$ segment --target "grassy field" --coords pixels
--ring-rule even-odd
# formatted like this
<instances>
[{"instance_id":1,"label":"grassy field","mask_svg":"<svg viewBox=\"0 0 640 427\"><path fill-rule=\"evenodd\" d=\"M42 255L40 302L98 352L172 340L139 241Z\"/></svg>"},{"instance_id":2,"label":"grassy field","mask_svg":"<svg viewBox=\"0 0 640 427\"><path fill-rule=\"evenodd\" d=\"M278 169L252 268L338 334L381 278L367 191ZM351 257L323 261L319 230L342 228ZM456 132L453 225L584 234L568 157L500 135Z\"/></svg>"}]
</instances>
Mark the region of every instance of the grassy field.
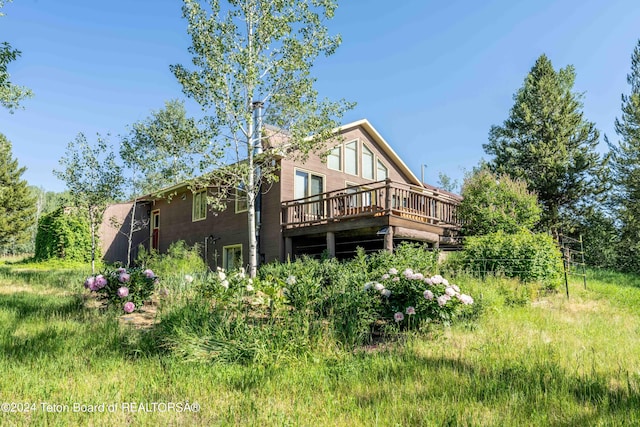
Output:
<instances>
[{"instance_id":1,"label":"grassy field","mask_svg":"<svg viewBox=\"0 0 640 427\"><path fill-rule=\"evenodd\" d=\"M86 306L79 289L87 271L0 265L0 405L0 425L42 425L51 426L96 425L173 425L386 426L404 425L519 426L534 425L545 426L640 425L640 277L591 271L586 291L579 280L571 284L571 299L562 293L546 296L529 303L506 297L506 281L496 280L480 283L468 278L459 280L485 309L478 320L435 330L428 336L408 336L396 342L347 352L332 348L309 355L252 366L188 363L166 355L144 356L136 351L140 332L118 322L113 315Z\"/></svg>"}]
</instances>

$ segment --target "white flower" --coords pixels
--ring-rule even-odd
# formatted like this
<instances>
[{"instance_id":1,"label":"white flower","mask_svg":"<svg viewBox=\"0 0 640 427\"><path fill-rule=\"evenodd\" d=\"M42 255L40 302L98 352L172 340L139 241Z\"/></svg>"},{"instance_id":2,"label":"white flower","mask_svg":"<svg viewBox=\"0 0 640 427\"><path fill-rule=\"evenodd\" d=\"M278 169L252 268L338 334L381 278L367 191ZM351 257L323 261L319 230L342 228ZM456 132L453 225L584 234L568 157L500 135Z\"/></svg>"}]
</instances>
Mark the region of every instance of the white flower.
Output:
<instances>
[{"instance_id":1,"label":"white flower","mask_svg":"<svg viewBox=\"0 0 640 427\"><path fill-rule=\"evenodd\" d=\"M408 268L404 270L403 274L405 277L405 278L409 279L414 275L413 270L412 270Z\"/></svg>"},{"instance_id":2,"label":"white flower","mask_svg":"<svg viewBox=\"0 0 640 427\"><path fill-rule=\"evenodd\" d=\"M390 275L387 273L385 273L381 278L381 280L386 280L390 278Z\"/></svg>"},{"instance_id":3,"label":"white flower","mask_svg":"<svg viewBox=\"0 0 640 427\"><path fill-rule=\"evenodd\" d=\"M253 284L253 279L251 278L249 278L248 281L249 284Z\"/></svg>"},{"instance_id":4,"label":"white flower","mask_svg":"<svg viewBox=\"0 0 640 427\"><path fill-rule=\"evenodd\" d=\"M382 290L381 291L381 295L388 298L389 296L390 298L391 292L389 289L384 289Z\"/></svg>"},{"instance_id":5,"label":"white flower","mask_svg":"<svg viewBox=\"0 0 640 427\"><path fill-rule=\"evenodd\" d=\"M443 283L443 279L442 276L438 275L436 275L431 278L432 285L433 284L435 285Z\"/></svg>"},{"instance_id":6,"label":"white flower","mask_svg":"<svg viewBox=\"0 0 640 427\"><path fill-rule=\"evenodd\" d=\"M384 290L386 288L381 283L375 282L373 284L375 290L380 291Z\"/></svg>"},{"instance_id":7,"label":"white flower","mask_svg":"<svg viewBox=\"0 0 640 427\"><path fill-rule=\"evenodd\" d=\"M442 279L442 284L446 286L449 286L449 283L447 279Z\"/></svg>"},{"instance_id":8,"label":"white flower","mask_svg":"<svg viewBox=\"0 0 640 427\"><path fill-rule=\"evenodd\" d=\"M246 287L246 289L248 292L252 292L254 291L254 287L250 284L249 283Z\"/></svg>"},{"instance_id":9,"label":"white flower","mask_svg":"<svg viewBox=\"0 0 640 427\"><path fill-rule=\"evenodd\" d=\"M226 275L223 270L219 270L221 271L218 271L218 276L219 280L224 281L226 279Z\"/></svg>"},{"instance_id":10,"label":"white flower","mask_svg":"<svg viewBox=\"0 0 640 427\"><path fill-rule=\"evenodd\" d=\"M364 289L365 291L369 290L373 286L374 282L366 282L364 285Z\"/></svg>"},{"instance_id":11,"label":"white flower","mask_svg":"<svg viewBox=\"0 0 640 427\"><path fill-rule=\"evenodd\" d=\"M458 293L460 292L460 288L456 285L454 284L450 286Z\"/></svg>"},{"instance_id":12,"label":"white flower","mask_svg":"<svg viewBox=\"0 0 640 427\"><path fill-rule=\"evenodd\" d=\"M443 307L449 299L447 295L442 295L436 299L440 307Z\"/></svg>"},{"instance_id":13,"label":"white flower","mask_svg":"<svg viewBox=\"0 0 640 427\"><path fill-rule=\"evenodd\" d=\"M456 296L459 300L461 302L466 305L470 305L474 303L474 301L472 297L468 295L464 294L460 294Z\"/></svg>"},{"instance_id":14,"label":"white flower","mask_svg":"<svg viewBox=\"0 0 640 427\"><path fill-rule=\"evenodd\" d=\"M410 278L413 280L422 280L424 279L424 275L420 273L416 273Z\"/></svg>"},{"instance_id":15,"label":"white flower","mask_svg":"<svg viewBox=\"0 0 640 427\"><path fill-rule=\"evenodd\" d=\"M423 280L425 284L429 285L433 285L433 283L431 279L432 278L424 278L424 280Z\"/></svg>"},{"instance_id":16,"label":"white flower","mask_svg":"<svg viewBox=\"0 0 640 427\"><path fill-rule=\"evenodd\" d=\"M396 275L398 272L396 268L392 268L389 270L389 274L394 275Z\"/></svg>"},{"instance_id":17,"label":"white flower","mask_svg":"<svg viewBox=\"0 0 640 427\"><path fill-rule=\"evenodd\" d=\"M290 275L286 280L286 282L288 285L292 285L296 283L296 277L294 275Z\"/></svg>"},{"instance_id":18,"label":"white flower","mask_svg":"<svg viewBox=\"0 0 640 427\"><path fill-rule=\"evenodd\" d=\"M406 310L406 314L411 315L415 315L416 313L415 308L412 306L408 306Z\"/></svg>"},{"instance_id":19,"label":"white flower","mask_svg":"<svg viewBox=\"0 0 640 427\"><path fill-rule=\"evenodd\" d=\"M429 290L425 290L423 294L425 299L429 300L433 300L434 296L433 292Z\"/></svg>"},{"instance_id":20,"label":"white flower","mask_svg":"<svg viewBox=\"0 0 640 427\"><path fill-rule=\"evenodd\" d=\"M220 284L222 284L220 285L226 289L230 288L229 287L229 282L227 280L223 280Z\"/></svg>"},{"instance_id":21,"label":"white flower","mask_svg":"<svg viewBox=\"0 0 640 427\"><path fill-rule=\"evenodd\" d=\"M194 279L192 275L186 274L188 275L185 275L184 279L186 283L192 283Z\"/></svg>"},{"instance_id":22,"label":"white flower","mask_svg":"<svg viewBox=\"0 0 640 427\"><path fill-rule=\"evenodd\" d=\"M445 290L445 294L451 297L454 296L455 296L456 292L452 287L447 287Z\"/></svg>"}]
</instances>

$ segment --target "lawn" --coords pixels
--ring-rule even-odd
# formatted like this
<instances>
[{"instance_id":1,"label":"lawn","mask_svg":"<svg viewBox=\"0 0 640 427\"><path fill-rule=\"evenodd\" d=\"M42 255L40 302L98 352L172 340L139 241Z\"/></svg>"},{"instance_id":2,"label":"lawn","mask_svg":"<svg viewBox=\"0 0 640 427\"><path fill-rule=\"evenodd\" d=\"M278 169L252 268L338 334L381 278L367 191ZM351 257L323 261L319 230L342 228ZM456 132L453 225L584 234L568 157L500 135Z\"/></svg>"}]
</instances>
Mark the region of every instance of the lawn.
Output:
<instances>
[{"instance_id":1,"label":"lawn","mask_svg":"<svg viewBox=\"0 0 640 427\"><path fill-rule=\"evenodd\" d=\"M504 280L459 279L485 309L477 320L432 329L428 335L409 335L385 344L348 351L330 348L300 357L281 358L260 366L187 362L161 352L153 355L136 351L141 332L114 319L114 314L87 307L80 290L86 270L19 269L15 266L0 266L0 396L2 425L150 425L392 426L397 425L539 426L640 425L640 278L616 273L590 272L586 291L580 279L571 284L570 300L561 292L523 303L503 297Z\"/></svg>"}]
</instances>

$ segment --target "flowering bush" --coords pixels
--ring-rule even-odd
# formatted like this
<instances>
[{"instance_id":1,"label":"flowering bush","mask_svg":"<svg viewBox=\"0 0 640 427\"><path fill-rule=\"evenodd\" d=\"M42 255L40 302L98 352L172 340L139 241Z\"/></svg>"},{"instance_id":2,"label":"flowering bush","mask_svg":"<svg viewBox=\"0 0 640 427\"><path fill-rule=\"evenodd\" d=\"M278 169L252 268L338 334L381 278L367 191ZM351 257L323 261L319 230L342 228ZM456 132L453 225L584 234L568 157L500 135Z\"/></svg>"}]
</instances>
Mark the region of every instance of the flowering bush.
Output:
<instances>
[{"instance_id":1,"label":"flowering bush","mask_svg":"<svg viewBox=\"0 0 640 427\"><path fill-rule=\"evenodd\" d=\"M150 299L157 283L158 279L153 271L149 269L144 270L136 268L131 269L119 268L114 270L108 268L100 274L87 278L84 284L85 288L98 294L100 298L106 301L108 305L119 307L127 313L131 313L141 307L145 301Z\"/></svg>"},{"instance_id":2,"label":"flowering bush","mask_svg":"<svg viewBox=\"0 0 640 427\"><path fill-rule=\"evenodd\" d=\"M379 294L384 307L383 318L392 319L399 325L406 320L410 322L413 316L417 321L440 321L444 323L449 323L464 305L470 305L474 302L472 297L462 293L458 286L450 283L440 275L428 276L408 268L401 272L394 268L390 268L388 272L382 275L379 281L365 283L363 291L374 294Z\"/></svg>"}]
</instances>

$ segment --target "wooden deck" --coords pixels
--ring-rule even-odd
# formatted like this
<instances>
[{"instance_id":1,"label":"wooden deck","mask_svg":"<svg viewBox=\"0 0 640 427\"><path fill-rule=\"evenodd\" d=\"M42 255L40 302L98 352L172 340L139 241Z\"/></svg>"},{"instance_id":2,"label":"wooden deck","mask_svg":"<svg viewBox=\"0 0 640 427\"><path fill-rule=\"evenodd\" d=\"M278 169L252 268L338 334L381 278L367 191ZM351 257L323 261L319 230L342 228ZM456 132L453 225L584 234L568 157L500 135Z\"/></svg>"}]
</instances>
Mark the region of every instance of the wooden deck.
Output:
<instances>
[{"instance_id":1,"label":"wooden deck","mask_svg":"<svg viewBox=\"0 0 640 427\"><path fill-rule=\"evenodd\" d=\"M282 202L282 227L284 236L298 236L324 233L350 229L383 227L388 226L400 227L410 233L414 230L440 236L449 235L451 230L458 230L460 226L457 216L457 208L459 200L447 194L402 183L385 180L355 187L350 187L324 193L305 198Z\"/></svg>"}]
</instances>

